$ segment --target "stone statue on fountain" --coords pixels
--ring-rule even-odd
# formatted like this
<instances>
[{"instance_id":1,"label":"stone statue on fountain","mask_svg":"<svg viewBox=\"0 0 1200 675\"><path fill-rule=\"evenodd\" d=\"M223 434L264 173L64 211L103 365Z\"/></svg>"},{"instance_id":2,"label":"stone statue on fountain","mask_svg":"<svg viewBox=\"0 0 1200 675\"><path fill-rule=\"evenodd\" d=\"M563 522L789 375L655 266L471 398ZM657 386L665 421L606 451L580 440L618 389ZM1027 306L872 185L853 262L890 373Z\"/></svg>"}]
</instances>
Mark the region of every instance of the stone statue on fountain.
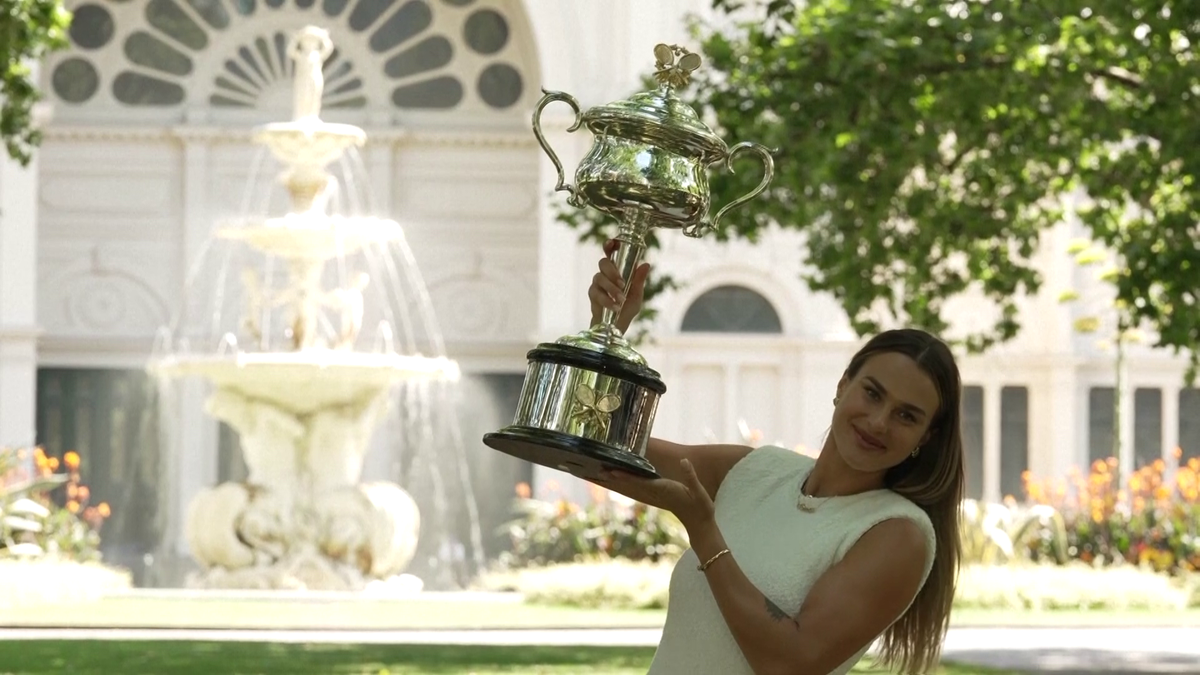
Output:
<instances>
[{"instance_id":1,"label":"stone statue on fountain","mask_svg":"<svg viewBox=\"0 0 1200 675\"><path fill-rule=\"evenodd\" d=\"M289 43L288 53L295 65L293 103L293 121L319 121L324 86L323 64L333 51L333 45L327 31L313 26L309 26L299 31Z\"/></svg>"}]
</instances>

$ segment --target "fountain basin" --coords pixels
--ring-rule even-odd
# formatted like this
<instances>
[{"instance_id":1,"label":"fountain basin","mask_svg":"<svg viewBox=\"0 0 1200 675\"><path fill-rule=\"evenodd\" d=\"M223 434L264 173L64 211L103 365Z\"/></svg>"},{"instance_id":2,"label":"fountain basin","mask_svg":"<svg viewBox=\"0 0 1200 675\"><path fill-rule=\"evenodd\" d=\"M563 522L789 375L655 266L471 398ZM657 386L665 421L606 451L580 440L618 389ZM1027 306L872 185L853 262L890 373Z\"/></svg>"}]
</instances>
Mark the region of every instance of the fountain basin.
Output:
<instances>
[{"instance_id":1,"label":"fountain basin","mask_svg":"<svg viewBox=\"0 0 1200 675\"><path fill-rule=\"evenodd\" d=\"M400 381L458 379L458 364L447 358L326 350L309 350L301 352L251 353L167 356L152 365L154 374L172 377L203 376L218 388L236 392L244 397L264 402L295 415L307 415L331 408L359 403Z\"/></svg>"},{"instance_id":2,"label":"fountain basin","mask_svg":"<svg viewBox=\"0 0 1200 675\"><path fill-rule=\"evenodd\" d=\"M279 217L255 220L229 221L217 230L216 236L223 239L240 240L260 251L291 259L326 260L332 251L344 256L350 255L369 245L403 240L404 231L397 222L388 219L303 213L294 213Z\"/></svg>"},{"instance_id":3,"label":"fountain basin","mask_svg":"<svg viewBox=\"0 0 1200 675\"><path fill-rule=\"evenodd\" d=\"M313 167L322 167L340 158L347 148L362 145L366 139L365 131L358 127L344 124L330 123L313 118L267 124L254 129L253 141L266 145L281 162L290 166L299 165Z\"/></svg>"}]
</instances>

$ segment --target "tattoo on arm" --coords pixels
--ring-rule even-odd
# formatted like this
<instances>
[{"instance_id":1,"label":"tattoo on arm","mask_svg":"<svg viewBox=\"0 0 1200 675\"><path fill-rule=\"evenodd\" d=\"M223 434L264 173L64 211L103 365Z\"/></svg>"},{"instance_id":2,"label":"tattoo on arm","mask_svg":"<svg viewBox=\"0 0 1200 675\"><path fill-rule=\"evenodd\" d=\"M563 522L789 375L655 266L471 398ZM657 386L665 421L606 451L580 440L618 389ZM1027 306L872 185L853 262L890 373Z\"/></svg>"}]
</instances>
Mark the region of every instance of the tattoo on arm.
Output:
<instances>
[{"instance_id":1,"label":"tattoo on arm","mask_svg":"<svg viewBox=\"0 0 1200 675\"><path fill-rule=\"evenodd\" d=\"M798 622L769 598L765 597L765 599L767 612L771 618L777 621L787 620L791 622L794 627L798 628Z\"/></svg>"}]
</instances>

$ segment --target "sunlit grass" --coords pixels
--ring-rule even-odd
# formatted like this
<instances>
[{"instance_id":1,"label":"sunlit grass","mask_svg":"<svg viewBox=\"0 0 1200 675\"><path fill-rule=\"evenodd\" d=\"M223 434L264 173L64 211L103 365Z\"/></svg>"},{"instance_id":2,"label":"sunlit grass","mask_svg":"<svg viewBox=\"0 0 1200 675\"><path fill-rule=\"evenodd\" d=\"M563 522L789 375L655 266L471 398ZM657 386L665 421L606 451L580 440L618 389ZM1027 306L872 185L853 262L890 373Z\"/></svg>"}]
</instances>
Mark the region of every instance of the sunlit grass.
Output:
<instances>
[{"instance_id":1,"label":"sunlit grass","mask_svg":"<svg viewBox=\"0 0 1200 675\"><path fill-rule=\"evenodd\" d=\"M214 675L410 675L414 674L445 675L457 674L490 675L521 673L527 675L645 675L655 650L651 647L587 647L342 644L306 644L239 642L126 641L81 640L77 641L47 641L0 642L0 673L7 675L42 675L68 673L75 675ZM1000 671L971 666L946 665L937 675L1019 675L1011 671ZM888 671L874 670L866 663L853 671L859 675L881 675Z\"/></svg>"}]
</instances>

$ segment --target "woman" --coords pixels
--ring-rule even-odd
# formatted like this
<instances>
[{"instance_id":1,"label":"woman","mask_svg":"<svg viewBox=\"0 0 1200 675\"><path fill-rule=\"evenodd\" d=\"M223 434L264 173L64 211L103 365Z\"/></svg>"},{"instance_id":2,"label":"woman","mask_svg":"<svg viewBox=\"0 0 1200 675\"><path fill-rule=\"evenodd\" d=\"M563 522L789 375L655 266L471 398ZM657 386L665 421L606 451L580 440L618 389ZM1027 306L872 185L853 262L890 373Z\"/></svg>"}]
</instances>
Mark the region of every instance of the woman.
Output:
<instances>
[{"instance_id":1,"label":"woman","mask_svg":"<svg viewBox=\"0 0 1200 675\"><path fill-rule=\"evenodd\" d=\"M896 330L875 336L852 358L836 388L830 431L816 460L779 447L752 448L734 445L681 445L652 438L646 456L663 478L650 480L618 472L607 473L595 482L636 500L672 511L687 529L691 546L673 570L664 632L650 670L651 675L754 674L822 675L847 673L878 637L882 662L903 673L923 673L936 668L953 598L960 555L958 517L964 486L960 414L960 379L953 355L943 342L919 330ZM610 241L589 290L594 322L605 308L613 309L617 326L624 331L640 309L648 265L638 266L626 287L609 256L615 247Z\"/></svg>"}]
</instances>

